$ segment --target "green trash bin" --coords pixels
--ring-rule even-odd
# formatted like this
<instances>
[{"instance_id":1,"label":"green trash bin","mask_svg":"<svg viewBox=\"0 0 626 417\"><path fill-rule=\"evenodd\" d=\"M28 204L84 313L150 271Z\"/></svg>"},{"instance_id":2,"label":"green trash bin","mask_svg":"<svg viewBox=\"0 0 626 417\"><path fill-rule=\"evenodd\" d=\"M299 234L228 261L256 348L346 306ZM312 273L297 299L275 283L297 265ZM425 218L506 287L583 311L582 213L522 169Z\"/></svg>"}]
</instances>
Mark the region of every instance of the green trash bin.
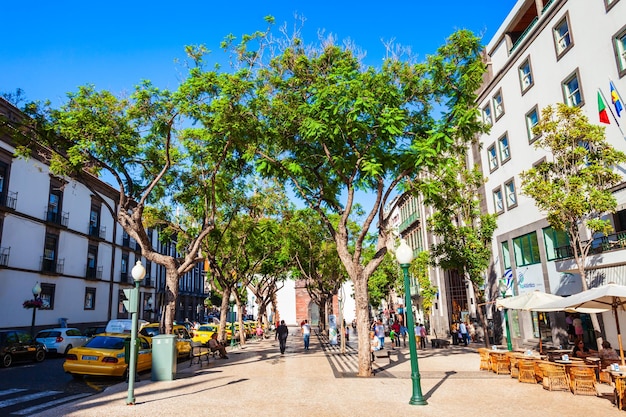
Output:
<instances>
[{"instance_id":1,"label":"green trash bin","mask_svg":"<svg viewBox=\"0 0 626 417\"><path fill-rule=\"evenodd\" d=\"M152 338L152 362L151 381L166 381L173 380L176 373L177 362L176 353L176 344L177 336L164 334L160 335L157 335Z\"/></svg>"}]
</instances>

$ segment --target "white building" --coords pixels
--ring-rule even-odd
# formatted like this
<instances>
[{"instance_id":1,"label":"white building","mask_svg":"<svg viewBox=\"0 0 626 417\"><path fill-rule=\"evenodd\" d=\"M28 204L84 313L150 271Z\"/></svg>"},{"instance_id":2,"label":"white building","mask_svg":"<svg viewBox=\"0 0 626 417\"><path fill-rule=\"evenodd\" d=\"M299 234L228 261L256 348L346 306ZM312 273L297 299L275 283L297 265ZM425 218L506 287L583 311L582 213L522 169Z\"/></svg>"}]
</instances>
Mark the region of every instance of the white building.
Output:
<instances>
[{"instance_id":1,"label":"white building","mask_svg":"<svg viewBox=\"0 0 626 417\"><path fill-rule=\"evenodd\" d=\"M80 328L95 324L102 324L111 319L129 317L121 302L125 299L122 290L133 285L130 270L136 261L141 261L148 270L140 288L140 318L155 321L159 316L165 279L165 269L141 258L140 248L123 230L100 199L83 183L51 174L45 160L35 151L28 160L13 157L15 146L9 136L0 137L0 328L31 328L32 310L23 308L24 301L32 299L36 283L40 284L43 307L36 311L35 328L55 327L63 322ZM204 276L200 265L180 279L180 295L176 315L176 320L194 319L203 313L204 287ZM91 186L108 204L116 209L117 190L92 176L89 180ZM0 98L0 116L15 120L22 117L19 110ZM156 233L149 233L150 239L159 252L174 254L176 244L160 245Z\"/></svg>"},{"instance_id":2,"label":"white building","mask_svg":"<svg viewBox=\"0 0 626 417\"><path fill-rule=\"evenodd\" d=\"M626 0L519 0L486 48L488 74L478 99L483 119L492 125L490 133L480 136L483 173L487 180L485 188L488 211L498 214L498 226L493 239L494 260L490 276L493 290L497 289L497 280L511 270L514 278L512 292L516 294L537 290L568 296L581 290L580 277L573 272L575 265L568 257L566 237L550 228L544 214L538 211L533 200L520 194L520 173L546 157L545 151L536 149L532 144L536 140L531 131L544 107L560 102L580 107L591 122L599 123L597 95L599 91L606 103L611 124L606 125L606 138L617 150L626 151L626 111L618 118L611 102L609 85L611 80L619 93L626 94ZM625 250L602 251L602 240L598 237L596 254L589 258L589 280L596 285L611 281L626 284ZM546 330L542 337L556 336L556 328L563 328L563 314L543 315L520 313L519 320L512 320L512 340L538 338L538 320L544 321L541 328ZM626 231L626 186L615 188L614 195L618 202L618 213L612 217L616 233ZM609 339L615 343L614 329L607 328Z\"/></svg>"}]
</instances>

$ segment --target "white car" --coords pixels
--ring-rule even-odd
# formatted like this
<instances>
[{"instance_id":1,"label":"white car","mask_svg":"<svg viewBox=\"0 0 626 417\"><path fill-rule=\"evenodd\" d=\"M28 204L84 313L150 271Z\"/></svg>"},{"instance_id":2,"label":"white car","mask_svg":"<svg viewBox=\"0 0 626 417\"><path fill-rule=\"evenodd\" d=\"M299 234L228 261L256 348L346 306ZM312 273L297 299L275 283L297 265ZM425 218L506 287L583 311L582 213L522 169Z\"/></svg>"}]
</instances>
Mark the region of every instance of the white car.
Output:
<instances>
[{"instance_id":1,"label":"white car","mask_svg":"<svg viewBox=\"0 0 626 417\"><path fill-rule=\"evenodd\" d=\"M77 328L54 328L39 331L36 336L36 340L44 344L49 352L66 355L68 351L74 347L79 347L84 345L90 338L86 336Z\"/></svg>"}]
</instances>

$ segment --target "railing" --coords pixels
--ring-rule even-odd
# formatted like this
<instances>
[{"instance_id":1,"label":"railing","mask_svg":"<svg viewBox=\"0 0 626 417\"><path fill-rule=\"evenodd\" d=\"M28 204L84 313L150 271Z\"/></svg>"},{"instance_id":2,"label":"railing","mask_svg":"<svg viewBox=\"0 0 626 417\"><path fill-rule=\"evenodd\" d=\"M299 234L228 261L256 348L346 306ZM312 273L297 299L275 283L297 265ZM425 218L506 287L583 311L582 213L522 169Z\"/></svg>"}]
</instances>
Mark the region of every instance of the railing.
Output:
<instances>
[{"instance_id":1,"label":"railing","mask_svg":"<svg viewBox=\"0 0 626 417\"><path fill-rule=\"evenodd\" d=\"M64 271L64 259L60 259L58 260L46 258L42 256L41 259L41 263L40 268L41 272L45 273L56 274L62 274Z\"/></svg>"},{"instance_id":2,"label":"railing","mask_svg":"<svg viewBox=\"0 0 626 417\"><path fill-rule=\"evenodd\" d=\"M0 206L6 207L10 209L15 210L16 209L16 205L18 193L16 192L9 191L5 194L1 194L0 197Z\"/></svg>"},{"instance_id":3,"label":"railing","mask_svg":"<svg viewBox=\"0 0 626 417\"><path fill-rule=\"evenodd\" d=\"M51 211L47 210L45 216L46 221L50 223L52 223L66 227L68 226L69 218L69 213L67 212L57 213L59 212Z\"/></svg>"},{"instance_id":4,"label":"railing","mask_svg":"<svg viewBox=\"0 0 626 417\"><path fill-rule=\"evenodd\" d=\"M103 270L102 266L95 267L91 267L87 266L86 269L86 273L85 275L87 279L102 279Z\"/></svg>"},{"instance_id":5,"label":"railing","mask_svg":"<svg viewBox=\"0 0 626 417\"><path fill-rule=\"evenodd\" d=\"M547 11L554 1L555 0L550 0L542 9L541 13L542 15Z\"/></svg>"},{"instance_id":6,"label":"railing","mask_svg":"<svg viewBox=\"0 0 626 417\"><path fill-rule=\"evenodd\" d=\"M404 220L403 220L398 228L401 231L405 230L411 225L420 219L419 214L414 212L410 215Z\"/></svg>"},{"instance_id":7,"label":"railing","mask_svg":"<svg viewBox=\"0 0 626 417\"><path fill-rule=\"evenodd\" d=\"M530 31L538 21L538 17L535 17L531 22L528 27L524 30L520 36L514 44L510 49L509 52L509 56L516 49Z\"/></svg>"},{"instance_id":8,"label":"railing","mask_svg":"<svg viewBox=\"0 0 626 417\"><path fill-rule=\"evenodd\" d=\"M10 253L10 247L6 247L4 248L0 248L0 266L8 266L8 264Z\"/></svg>"},{"instance_id":9,"label":"railing","mask_svg":"<svg viewBox=\"0 0 626 417\"><path fill-rule=\"evenodd\" d=\"M626 248L626 231L620 231L620 232L605 236L596 237L590 241L581 242L585 245L591 241L591 247L589 251L589 255L596 254L619 249ZM568 245L555 248L556 256L556 260L560 260L574 257L572 247Z\"/></svg>"},{"instance_id":10,"label":"railing","mask_svg":"<svg viewBox=\"0 0 626 417\"><path fill-rule=\"evenodd\" d=\"M106 235L106 227L99 227L95 225L90 224L89 226L89 230L88 234L91 236L100 238L101 239L105 239Z\"/></svg>"}]
</instances>

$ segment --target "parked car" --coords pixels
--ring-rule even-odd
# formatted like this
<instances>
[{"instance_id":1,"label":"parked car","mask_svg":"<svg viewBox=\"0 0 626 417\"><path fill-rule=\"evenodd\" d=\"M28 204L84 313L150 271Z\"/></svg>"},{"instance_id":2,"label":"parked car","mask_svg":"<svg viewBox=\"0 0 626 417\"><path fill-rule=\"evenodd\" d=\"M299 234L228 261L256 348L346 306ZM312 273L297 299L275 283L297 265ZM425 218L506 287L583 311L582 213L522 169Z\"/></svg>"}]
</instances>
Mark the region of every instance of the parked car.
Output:
<instances>
[{"instance_id":1,"label":"parked car","mask_svg":"<svg viewBox=\"0 0 626 417\"><path fill-rule=\"evenodd\" d=\"M178 358L188 358L191 351L191 336L185 326L181 325L174 325L171 333L177 336L176 346ZM152 323L142 327L140 334L151 339L153 337L161 334L159 323Z\"/></svg>"},{"instance_id":2,"label":"parked car","mask_svg":"<svg viewBox=\"0 0 626 417\"><path fill-rule=\"evenodd\" d=\"M23 331L11 330L4 330L0 332L0 352L3 367L9 367L15 361L22 361L31 360L37 362L41 362L45 359L46 353L46 349L45 345L33 339L30 334Z\"/></svg>"},{"instance_id":3,"label":"parked car","mask_svg":"<svg viewBox=\"0 0 626 417\"><path fill-rule=\"evenodd\" d=\"M67 353L63 367L64 371L76 378L86 375L127 377L128 367L125 356L125 341L130 342L130 335L123 333L104 333L95 336L82 346L73 348ZM149 370L152 364L152 353L149 339L139 335L139 341L137 361L137 372Z\"/></svg>"},{"instance_id":4,"label":"parked car","mask_svg":"<svg viewBox=\"0 0 626 417\"><path fill-rule=\"evenodd\" d=\"M132 319L111 319L107 324L105 328L105 333L131 333L132 329ZM149 324L149 322L145 320L139 319L138 322L138 332L145 325Z\"/></svg>"},{"instance_id":5,"label":"parked car","mask_svg":"<svg viewBox=\"0 0 626 417\"><path fill-rule=\"evenodd\" d=\"M106 332L106 327L107 326L104 325L100 326L91 326L84 329L83 334L88 337L92 337L95 335Z\"/></svg>"},{"instance_id":6,"label":"parked car","mask_svg":"<svg viewBox=\"0 0 626 417\"><path fill-rule=\"evenodd\" d=\"M208 343L211 337L214 333L218 332L218 326L210 324L202 325L196 330L194 330L194 335L191 341L198 342L204 344Z\"/></svg>"},{"instance_id":7,"label":"parked car","mask_svg":"<svg viewBox=\"0 0 626 417\"><path fill-rule=\"evenodd\" d=\"M35 337L37 341L43 343L46 347L48 352L65 355L72 348L84 345L90 338L86 336L77 328L54 328L39 331Z\"/></svg>"}]
</instances>

